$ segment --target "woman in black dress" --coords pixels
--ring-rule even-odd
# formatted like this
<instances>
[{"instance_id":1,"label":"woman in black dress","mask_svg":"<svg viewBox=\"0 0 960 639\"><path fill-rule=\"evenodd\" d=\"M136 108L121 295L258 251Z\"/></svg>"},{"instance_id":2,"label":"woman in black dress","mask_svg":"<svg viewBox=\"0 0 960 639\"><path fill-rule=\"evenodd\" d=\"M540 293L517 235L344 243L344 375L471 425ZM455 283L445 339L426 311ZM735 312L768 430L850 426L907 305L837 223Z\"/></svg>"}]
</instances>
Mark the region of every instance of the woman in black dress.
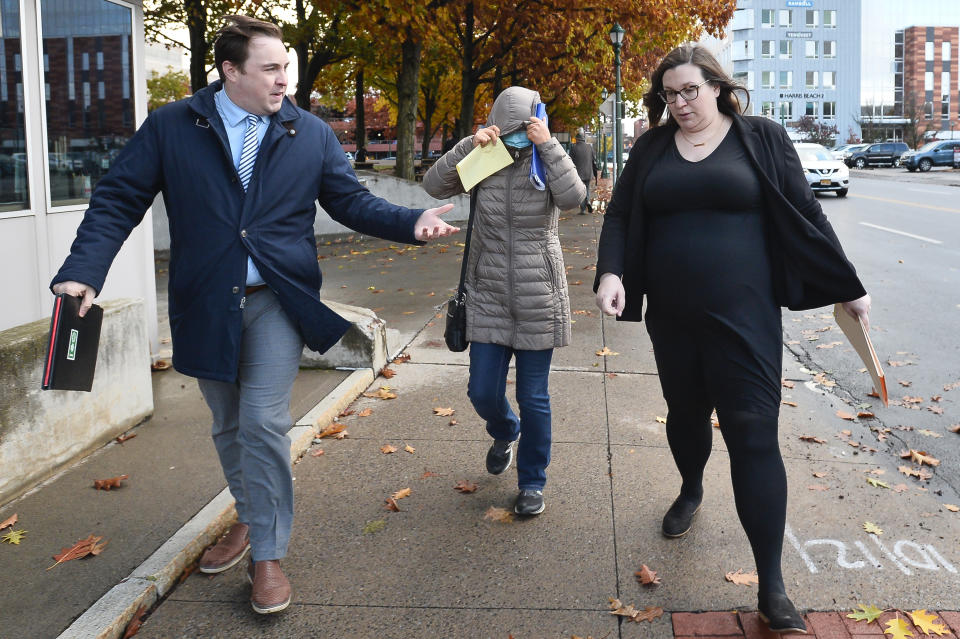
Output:
<instances>
[{"instance_id":1,"label":"woman in black dress","mask_svg":"<svg viewBox=\"0 0 960 639\"><path fill-rule=\"evenodd\" d=\"M786 594L781 571L781 554L786 514L787 484L777 437L782 356L781 305L800 310L842 301L847 312L867 323L870 301L805 179L797 154L783 128L767 118L743 117L737 95L746 91L733 83L706 48L686 44L667 55L651 77L651 90L643 97L652 128L635 143L605 217L599 247L596 282L597 304L604 313L639 322L643 295L648 296L647 325L668 410L666 433L682 482L679 494L663 518L662 531L668 537L684 536L701 504L703 471L712 448L711 412L715 409L729 451L736 508L754 553L759 579L758 609L772 631L805 633L805 623Z\"/></svg>"}]
</instances>

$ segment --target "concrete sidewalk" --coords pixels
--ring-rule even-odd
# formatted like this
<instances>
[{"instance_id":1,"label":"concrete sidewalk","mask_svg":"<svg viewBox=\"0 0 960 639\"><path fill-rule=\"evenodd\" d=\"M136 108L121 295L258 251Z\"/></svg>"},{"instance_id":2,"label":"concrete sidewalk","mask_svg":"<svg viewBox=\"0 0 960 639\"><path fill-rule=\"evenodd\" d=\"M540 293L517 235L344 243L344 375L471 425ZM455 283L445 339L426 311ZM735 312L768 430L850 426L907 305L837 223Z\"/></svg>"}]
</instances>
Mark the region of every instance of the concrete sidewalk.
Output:
<instances>
[{"instance_id":1,"label":"concrete sidewalk","mask_svg":"<svg viewBox=\"0 0 960 639\"><path fill-rule=\"evenodd\" d=\"M690 535L675 541L660 536L659 521L680 485L659 419L666 415L644 326L600 318L590 289L601 217L570 215L560 222L575 321L573 344L555 352L551 382L555 439L542 516L505 522L490 518L491 508L510 509L516 492L515 469L495 478L486 474L483 461L489 440L466 395L467 357L445 350L438 310L455 284L461 247L453 243L412 248L356 238L320 246L327 298L375 309L397 333L410 359L392 366L396 376L373 381L369 393L388 385L396 399L361 397L340 418L349 436L318 441L295 463L297 519L285 568L294 586L294 602L286 612L264 618L252 612L242 565L216 577L191 573L150 612L137 637L581 637L766 636L755 614L756 588L726 582L725 573L753 570L753 559L734 510L728 461L719 433L705 479L705 504ZM785 352L784 397L801 408L783 407L780 437L791 487L783 565L789 592L818 637L878 636L883 628L842 617L859 603L900 611L960 609L960 516L943 508L960 500L934 478L922 483L898 474L898 456L869 429L900 420L895 407L874 410L878 419L845 422L834 415L838 408L855 414L860 399L837 392ZM16 511L29 534L19 546L0 546L0 562L16 582L0 593L0 636L54 637L90 606L116 611L116 602L93 603L125 577L131 587L155 574L137 568L223 487L207 432L208 420L194 382L167 370L155 375L157 417L137 430L139 437L108 449L0 512L0 521ZM342 386L345 372L303 371L293 415L315 424L309 405L355 397ZM46 570L50 555L93 532L111 540L103 554ZM631 623L609 613L611 597L642 610L659 607L666 611L651 622ZM107 493L89 488L90 479L130 473L124 488ZM633 574L644 565L657 572L661 586L641 586ZM395 513L384 508L387 497L407 489ZM960 636L960 615L943 613L944 621ZM868 479L906 486L903 492L872 486ZM462 480L478 485L475 492L461 493L453 487ZM868 520L886 531L877 537L863 531ZM860 368L851 349L846 362ZM617 354L597 356L604 345Z\"/></svg>"}]
</instances>

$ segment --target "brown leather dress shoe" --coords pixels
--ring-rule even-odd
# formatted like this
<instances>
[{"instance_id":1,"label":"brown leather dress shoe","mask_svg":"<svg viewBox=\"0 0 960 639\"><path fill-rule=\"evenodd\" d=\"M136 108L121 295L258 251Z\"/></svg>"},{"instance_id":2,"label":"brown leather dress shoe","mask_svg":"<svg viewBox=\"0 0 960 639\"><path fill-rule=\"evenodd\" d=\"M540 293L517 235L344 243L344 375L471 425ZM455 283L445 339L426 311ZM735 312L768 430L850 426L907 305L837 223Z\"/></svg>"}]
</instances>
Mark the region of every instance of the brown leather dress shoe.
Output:
<instances>
[{"instance_id":1,"label":"brown leather dress shoe","mask_svg":"<svg viewBox=\"0 0 960 639\"><path fill-rule=\"evenodd\" d=\"M250 548L248 532L250 528L245 524L237 523L231 527L230 531L213 546L206 550L201 559L198 566L201 573L214 574L224 572L238 563Z\"/></svg>"},{"instance_id":2,"label":"brown leather dress shoe","mask_svg":"<svg viewBox=\"0 0 960 639\"><path fill-rule=\"evenodd\" d=\"M260 614L268 614L281 611L288 607L291 601L292 593L291 585L281 570L279 560L271 560L254 562L251 560L248 567L248 578L252 584L251 604L254 611Z\"/></svg>"}]
</instances>

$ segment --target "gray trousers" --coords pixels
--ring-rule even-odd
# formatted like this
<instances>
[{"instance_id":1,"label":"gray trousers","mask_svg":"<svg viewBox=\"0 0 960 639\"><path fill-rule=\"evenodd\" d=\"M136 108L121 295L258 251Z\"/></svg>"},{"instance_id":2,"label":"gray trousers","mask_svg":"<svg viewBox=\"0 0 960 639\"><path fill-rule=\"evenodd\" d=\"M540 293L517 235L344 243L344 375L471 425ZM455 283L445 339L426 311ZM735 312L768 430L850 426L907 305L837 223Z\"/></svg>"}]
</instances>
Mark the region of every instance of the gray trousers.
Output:
<instances>
[{"instance_id":1,"label":"gray trousers","mask_svg":"<svg viewBox=\"0 0 960 639\"><path fill-rule=\"evenodd\" d=\"M243 328L238 376L236 383L199 379L199 387L213 415L212 436L228 486L236 502L238 521L249 525L253 561L260 561L284 558L289 540L293 515L293 485L288 432L292 424L289 408L293 383L297 375L303 343L300 334L269 289L264 289L247 296L242 322Z\"/></svg>"}]
</instances>

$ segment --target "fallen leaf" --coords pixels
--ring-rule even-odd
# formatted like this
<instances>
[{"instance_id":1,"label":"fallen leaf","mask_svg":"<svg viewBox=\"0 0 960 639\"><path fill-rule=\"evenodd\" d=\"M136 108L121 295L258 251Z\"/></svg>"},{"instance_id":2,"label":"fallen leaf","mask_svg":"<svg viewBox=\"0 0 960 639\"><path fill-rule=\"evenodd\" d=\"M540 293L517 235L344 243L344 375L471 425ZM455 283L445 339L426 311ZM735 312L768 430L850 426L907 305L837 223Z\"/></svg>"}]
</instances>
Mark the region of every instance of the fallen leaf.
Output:
<instances>
[{"instance_id":1,"label":"fallen leaf","mask_svg":"<svg viewBox=\"0 0 960 639\"><path fill-rule=\"evenodd\" d=\"M854 415L841 410L836 411L836 416L841 418L845 420L852 421L855 419Z\"/></svg>"},{"instance_id":2,"label":"fallen leaf","mask_svg":"<svg viewBox=\"0 0 960 639\"><path fill-rule=\"evenodd\" d=\"M667 424L667 419L663 417L657 415L655 419L657 423Z\"/></svg>"},{"instance_id":3,"label":"fallen leaf","mask_svg":"<svg viewBox=\"0 0 960 639\"><path fill-rule=\"evenodd\" d=\"M399 500L409 496L412 492L411 488L408 487L395 492L390 496L395 500Z\"/></svg>"},{"instance_id":4,"label":"fallen leaf","mask_svg":"<svg viewBox=\"0 0 960 639\"><path fill-rule=\"evenodd\" d=\"M817 478L822 478L824 477L828 474L824 472L813 472L812 475Z\"/></svg>"},{"instance_id":5,"label":"fallen leaf","mask_svg":"<svg viewBox=\"0 0 960 639\"><path fill-rule=\"evenodd\" d=\"M822 444L827 441L814 436L808 435L803 435L798 437L802 441L813 443Z\"/></svg>"},{"instance_id":6,"label":"fallen leaf","mask_svg":"<svg viewBox=\"0 0 960 639\"><path fill-rule=\"evenodd\" d=\"M912 381L897 380L899 384L904 387L908 387L912 386Z\"/></svg>"},{"instance_id":7,"label":"fallen leaf","mask_svg":"<svg viewBox=\"0 0 960 639\"><path fill-rule=\"evenodd\" d=\"M829 490L829 487L824 485L808 485L808 490L821 492Z\"/></svg>"},{"instance_id":8,"label":"fallen leaf","mask_svg":"<svg viewBox=\"0 0 960 639\"><path fill-rule=\"evenodd\" d=\"M872 605L867 606L863 604L857 604L861 611L854 610L851 614L847 614L846 616L857 621L865 621L868 623L874 622L884 611Z\"/></svg>"},{"instance_id":9,"label":"fallen leaf","mask_svg":"<svg viewBox=\"0 0 960 639\"><path fill-rule=\"evenodd\" d=\"M396 375L396 371L393 370L388 367L386 367L381 371L381 375L385 378L389 379L394 377Z\"/></svg>"},{"instance_id":10,"label":"fallen leaf","mask_svg":"<svg viewBox=\"0 0 960 639\"><path fill-rule=\"evenodd\" d=\"M385 444L380 449L383 454L390 454L395 452L399 449L391 445L387 444Z\"/></svg>"},{"instance_id":11,"label":"fallen leaf","mask_svg":"<svg viewBox=\"0 0 960 639\"><path fill-rule=\"evenodd\" d=\"M12 529L0 537L0 541L10 544L19 545L21 541L28 531L24 530L12 530Z\"/></svg>"},{"instance_id":12,"label":"fallen leaf","mask_svg":"<svg viewBox=\"0 0 960 639\"><path fill-rule=\"evenodd\" d=\"M410 454L414 454L416 450L415 448L409 445L405 445L404 450Z\"/></svg>"},{"instance_id":13,"label":"fallen leaf","mask_svg":"<svg viewBox=\"0 0 960 639\"><path fill-rule=\"evenodd\" d=\"M620 354L611 350L605 345L602 349L597 351L596 354L598 356L614 356Z\"/></svg>"},{"instance_id":14,"label":"fallen leaf","mask_svg":"<svg viewBox=\"0 0 960 639\"><path fill-rule=\"evenodd\" d=\"M883 534L883 530L873 523L868 521L863 523L863 528L867 533L876 535L878 536Z\"/></svg>"},{"instance_id":15,"label":"fallen leaf","mask_svg":"<svg viewBox=\"0 0 960 639\"><path fill-rule=\"evenodd\" d=\"M887 360L887 363L892 367L898 367L910 365L914 363L911 361L899 361Z\"/></svg>"},{"instance_id":16,"label":"fallen leaf","mask_svg":"<svg viewBox=\"0 0 960 639\"><path fill-rule=\"evenodd\" d=\"M130 621L127 625L124 633L121 639L129 639L137 634L143 622L143 618L148 606L140 606L136 611Z\"/></svg>"},{"instance_id":17,"label":"fallen leaf","mask_svg":"<svg viewBox=\"0 0 960 639\"><path fill-rule=\"evenodd\" d=\"M782 400L781 404L787 405L793 407L798 407L797 403L792 401Z\"/></svg>"},{"instance_id":18,"label":"fallen leaf","mask_svg":"<svg viewBox=\"0 0 960 639\"><path fill-rule=\"evenodd\" d=\"M341 440L348 436L348 432L345 430L339 432L334 435L334 439Z\"/></svg>"},{"instance_id":19,"label":"fallen leaf","mask_svg":"<svg viewBox=\"0 0 960 639\"><path fill-rule=\"evenodd\" d=\"M939 415L943 414L944 409L942 408L943 407L930 405L931 406L927 406L927 410L935 414Z\"/></svg>"},{"instance_id":20,"label":"fallen leaf","mask_svg":"<svg viewBox=\"0 0 960 639\"><path fill-rule=\"evenodd\" d=\"M455 409L451 407L435 407L433 410L434 414L438 416L451 416L455 413Z\"/></svg>"},{"instance_id":21,"label":"fallen leaf","mask_svg":"<svg viewBox=\"0 0 960 639\"><path fill-rule=\"evenodd\" d=\"M456 419L451 419L448 424L448 425L453 426L457 425L458 423Z\"/></svg>"},{"instance_id":22,"label":"fallen leaf","mask_svg":"<svg viewBox=\"0 0 960 639\"><path fill-rule=\"evenodd\" d=\"M657 576L656 571L652 571L644 563L639 571L635 572L635 575L638 581L643 585L661 585L661 578Z\"/></svg>"},{"instance_id":23,"label":"fallen leaf","mask_svg":"<svg viewBox=\"0 0 960 639\"><path fill-rule=\"evenodd\" d=\"M127 434L121 435L115 438L116 442L121 444L128 440L133 438L137 436L136 432Z\"/></svg>"},{"instance_id":24,"label":"fallen leaf","mask_svg":"<svg viewBox=\"0 0 960 639\"><path fill-rule=\"evenodd\" d=\"M655 619L663 615L664 611L661 607L647 607L647 608L639 612L629 619L632 621L638 623L645 621L651 622Z\"/></svg>"},{"instance_id":25,"label":"fallen leaf","mask_svg":"<svg viewBox=\"0 0 960 639\"><path fill-rule=\"evenodd\" d=\"M64 562L85 557L89 555L95 556L101 553L107 543L106 541L100 542L104 537L91 534L85 539L77 541L73 546L62 548L61 552L52 556L57 562L46 569L49 570Z\"/></svg>"},{"instance_id":26,"label":"fallen leaf","mask_svg":"<svg viewBox=\"0 0 960 639\"><path fill-rule=\"evenodd\" d=\"M619 599L610 598L610 614L629 617L631 618L640 613L631 605L624 606Z\"/></svg>"},{"instance_id":27,"label":"fallen leaf","mask_svg":"<svg viewBox=\"0 0 960 639\"><path fill-rule=\"evenodd\" d=\"M161 359L150 365L151 371L161 371L169 369L171 366L171 362Z\"/></svg>"},{"instance_id":28,"label":"fallen leaf","mask_svg":"<svg viewBox=\"0 0 960 639\"><path fill-rule=\"evenodd\" d=\"M18 520L18 515L15 513L7 519L0 523L0 530L8 527L12 527Z\"/></svg>"},{"instance_id":29,"label":"fallen leaf","mask_svg":"<svg viewBox=\"0 0 960 639\"><path fill-rule=\"evenodd\" d=\"M397 364L401 364L406 362L411 359L411 355L408 353L403 353L393 359L392 363Z\"/></svg>"},{"instance_id":30,"label":"fallen leaf","mask_svg":"<svg viewBox=\"0 0 960 639\"><path fill-rule=\"evenodd\" d=\"M863 411L861 411L857 413L857 417L861 419L866 419L875 418L875 414L871 412Z\"/></svg>"},{"instance_id":31,"label":"fallen leaf","mask_svg":"<svg viewBox=\"0 0 960 639\"><path fill-rule=\"evenodd\" d=\"M514 516L512 512L502 508L490 506L484 514L484 518L502 523L509 523L513 522Z\"/></svg>"},{"instance_id":32,"label":"fallen leaf","mask_svg":"<svg viewBox=\"0 0 960 639\"><path fill-rule=\"evenodd\" d=\"M929 613L924 609L908 612L915 627L928 635L935 633L940 636L949 632L949 631L938 618L936 614Z\"/></svg>"},{"instance_id":33,"label":"fallen leaf","mask_svg":"<svg viewBox=\"0 0 960 639\"><path fill-rule=\"evenodd\" d=\"M93 484L95 489L108 491L112 488L121 488L121 481L128 479L129 475L126 474L107 479L94 480Z\"/></svg>"},{"instance_id":34,"label":"fallen leaf","mask_svg":"<svg viewBox=\"0 0 960 639\"><path fill-rule=\"evenodd\" d=\"M317 457L321 456L325 454L323 449L317 449L311 453L311 456L316 457Z\"/></svg>"},{"instance_id":35,"label":"fallen leaf","mask_svg":"<svg viewBox=\"0 0 960 639\"><path fill-rule=\"evenodd\" d=\"M343 411L337 416L340 418L346 417L352 415L355 411L352 409L347 409Z\"/></svg>"},{"instance_id":36,"label":"fallen leaf","mask_svg":"<svg viewBox=\"0 0 960 639\"><path fill-rule=\"evenodd\" d=\"M442 476L438 473L437 473L430 471L426 471L421 475L420 479L424 479Z\"/></svg>"},{"instance_id":37,"label":"fallen leaf","mask_svg":"<svg viewBox=\"0 0 960 639\"><path fill-rule=\"evenodd\" d=\"M932 402L939 402L942 400L942 396L940 395L935 395L930 398Z\"/></svg>"},{"instance_id":38,"label":"fallen leaf","mask_svg":"<svg viewBox=\"0 0 960 639\"><path fill-rule=\"evenodd\" d=\"M371 415L373 411L371 410L373 409L368 407L362 410L358 413L357 414L358 417L366 417Z\"/></svg>"},{"instance_id":39,"label":"fallen leaf","mask_svg":"<svg viewBox=\"0 0 960 639\"><path fill-rule=\"evenodd\" d=\"M960 424L954 424L956 425L952 425L947 429L951 432L958 434L960 434Z\"/></svg>"},{"instance_id":40,"label":"fallen leaf","mask_svg":"<svg viewBox=\"0 0 960 639\"><path fill-rule=\"evenodd\" d=\"M749 586L753 584L758 584L758 577L757 572L743 573L742 569L739 569L735 572L729 572L725 574L726 580L737 585Z\"/></svg>"},{"instance_id":41,"label":"fallen leaf","mask_svg":"<svg viewBox=\"0 0 960 639\"><path fill-rule=\"evenodd\" d=\"M346 425L337 422L333 422L320 432L317 436L319 438L323 438L335 435L345 430L346 429Z\"/></svg>"},{"instance_id":42,"label":"fallen leaf","mask_svg":"<svg viewBox=\"0 0 960 639\"><path fill-rule=\"evenodd\" d=\"M460 492L465 494L474 492L478 489L478 485L468 480L458 480L454 488L456 490Z\"/></svg>"},{"instance_id":43,"label":"fallen leaf","mask_svg":"<svg viewBox=\"0 0 960 639\"><path fill-rule=\"evenodd\" d=\"M894 492L899 493L905 492L908 488L909 487L905 484L900 483L902 484L897 484L891 487L891 488Z\"/></svg>"},{"instance_id":44,"label":"fallen leaf","mask_svg":"<svg viewBox=\"0 0 960 639\"><path fill-rule=\"evenodd\" d=\"M922 435L935 438L941 438L942 434L932 431L928 429L919 429L915 432Z\"/></svg>"},{"instance_id":45,"label":"fallen leaf","mask_svg":"<svg viewBox=\"0 0 960 639\"><path fill-rule=\"evenodd\" d=\"M399 508L394 498L391 497L385 500L385 509L395 512L399 512Z\"/></svg>"},{"instance_id":46,"label":"fallen leaf","mask_svg":"<svg viewBox=\"0 0 960 639\"><path fill-rule=\"evenodd\" d=\"M795 387L795 383L793 381L787 380L782 378L781 383L783 387L791 389Z\"/></svg>"},{"instance_id":47,"label":"fallen leaf","mask_svg":"<svg viewBox=\"0 0 960 639\"><path fill-rule=\"evenodd\" d=\"M944 508L952 512L960 512L960 508L956 505L952 504L943 504Z\"/></svg>"},{"instance_id":48,"label":"fallen leaf","mask_svg":"<svg viewBox=\"0 0 960 639\"><path fill-rule=\"evenodd\" d=\"M890 635L892 639L905 639L913 636L906 622L898 616L897 617L886 622L884 632L884 634Z\"/></svg>"},{"instance_id":49,"label":"fallen leaf","mask_svg":"<svg viewBox=\"0 0 960 639\"><path fill-rule=\"evenodd\" d=\"M382 386L375 392L367 392L363 393L363 397L376 398L386 400L393 399L397 397L396 393L391 392L389 387Z\"/></svg>"},{"instance_id":50,"label":"fallen leaf","mask_svg":"<svg viewBox=\"0 0 960 639\"><path fill-rule=\"evenodd\" d=\"M866 480L871 486L881 488L889 488L888 484L878 479L871 477L867 477Z\"/></svg>"},{"instance_id":51,"label":"fallen leaf","mask_svg":"<svg viewBox=\"0 0 960 639\"><path fill-rule=\"evenodd\" d=\"M885 474L885 469L879 468L876 469L874 469L867 471L866 470L867 474L870 474L878 476Z\"/></svg>"},{"instance_id":52,"label":"fallen leaf","mask_svg":"<svg viewBox=\"0 0 960 639\"><path fill-rule=\"evenodd\" d=\"M899 456L904 459L910 459L915 463L921 465L925 464L929 466L937 466L941 463L939 460L931 456L927 455L926 451L918 451L910 448L908 451L902 451Z\"/></svg>"}]
</instances>

